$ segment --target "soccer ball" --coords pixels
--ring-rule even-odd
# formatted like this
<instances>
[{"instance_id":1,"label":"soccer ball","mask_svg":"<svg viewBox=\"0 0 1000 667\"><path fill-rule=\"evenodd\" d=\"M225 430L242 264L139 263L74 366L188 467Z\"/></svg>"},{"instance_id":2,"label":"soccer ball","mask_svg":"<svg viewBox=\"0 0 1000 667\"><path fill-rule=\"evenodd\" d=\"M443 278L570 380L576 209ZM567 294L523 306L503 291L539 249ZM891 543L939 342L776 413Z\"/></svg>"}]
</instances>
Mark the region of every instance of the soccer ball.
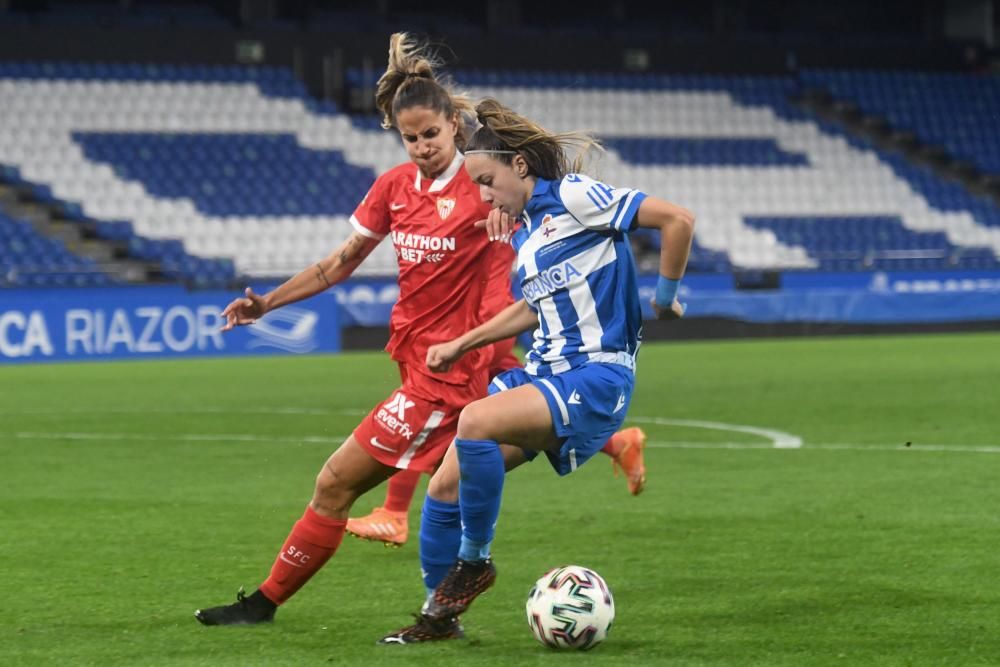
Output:
<instances>
[{"instance_id":1,"label":"soccer ball","mask_svg":"<svg viewBox=\"0 0 1000 667\"><path fill-rule=\"evenodd\" d=\"M577 565L570 565L553 569L541 577L530 590L526 604L526 612L529 625L534 636L539 642L551 648L561 649L568 648L589 650L605 639L614 619L615 613L613 597L604 579L593 570Z\"/></svg>"}]
</instances>

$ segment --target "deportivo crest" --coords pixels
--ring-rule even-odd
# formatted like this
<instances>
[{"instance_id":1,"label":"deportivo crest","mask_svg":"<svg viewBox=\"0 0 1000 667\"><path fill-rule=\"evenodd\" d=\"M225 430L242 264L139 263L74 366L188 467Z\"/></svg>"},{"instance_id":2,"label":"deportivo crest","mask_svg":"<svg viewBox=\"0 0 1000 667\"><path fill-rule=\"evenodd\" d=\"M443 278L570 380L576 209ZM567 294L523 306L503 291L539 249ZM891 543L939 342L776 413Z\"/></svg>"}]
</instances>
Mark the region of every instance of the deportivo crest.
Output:
<instances>
[{"instance_id":1,"label":"deportivo crest","mask_svg":"<svg viewBox=\"0 0 1000 667\"><path fill-rule=\"evenodd\" d=\"M556 232L555 224L550 226L553 218L552 215L548 214L543 217L541 225L543 235L547 240L550 235Z\"/></svg>"},{"instance_id":2,"label":"deportivo crest","mask_svg":"<svg viewBox=\"0 0 1000 667\"><path fill-rule=\"evenodd\" d=\"M455 198L437 198L437 209L440 219L445 220L450 216L454 209L456 202Z\"/></svg>"}]
</instances>

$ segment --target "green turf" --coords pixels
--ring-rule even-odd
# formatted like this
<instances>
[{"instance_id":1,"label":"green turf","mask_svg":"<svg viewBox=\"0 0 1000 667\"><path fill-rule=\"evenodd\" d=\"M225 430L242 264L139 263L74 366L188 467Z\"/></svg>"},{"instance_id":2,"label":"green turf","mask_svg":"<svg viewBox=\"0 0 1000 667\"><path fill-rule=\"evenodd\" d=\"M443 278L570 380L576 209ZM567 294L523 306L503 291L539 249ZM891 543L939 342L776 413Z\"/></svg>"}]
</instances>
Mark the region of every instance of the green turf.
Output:
<instances>
[{"instance_id":1,"label":"green turf","mask_svg":"<svg viewBox=\"0 0 1000 667\"><path fill-rule=\"evenodd\" d=\"M397 374L384 355L0 367L0 665L404 665L530 664L671 665L998 665L1000 657L1000 335L942 335L644 345L631 417L642 421L650 436L648 489L640 498L630 498L602 456L568 478L557 479L542 461L515 472L508 481L495 550L501 578L466 616L468 641L416 647L376 647L375 638L404 624L422 600L415 542L396 552L350 539L325 569L264 628L203 628L192 619L194 608L231 601L238 586L259 584L293 521L301 514L320 464L365 411L397 384ZM533 642L522 608L530 584L551 566L573 562L593 567L610 581L619 611L609 641L587 654L551 652ZM778 430L804 439L801 450L775 449L759 434L674 425L662 420L697 420ZM359 514L382 501L377 492L359 503Z\"/></svg>"}]
</instances>

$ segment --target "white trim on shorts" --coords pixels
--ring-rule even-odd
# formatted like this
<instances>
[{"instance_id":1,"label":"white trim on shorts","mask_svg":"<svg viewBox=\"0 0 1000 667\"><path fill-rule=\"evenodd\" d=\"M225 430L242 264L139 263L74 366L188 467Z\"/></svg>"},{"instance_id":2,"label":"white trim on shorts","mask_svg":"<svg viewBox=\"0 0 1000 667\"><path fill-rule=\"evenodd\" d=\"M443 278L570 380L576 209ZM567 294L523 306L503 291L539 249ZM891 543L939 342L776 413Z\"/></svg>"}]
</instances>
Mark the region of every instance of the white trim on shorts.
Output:
<instances>
[{"instance_id":1,"label":"white trim on shorts","mask_svg":"<svg viewBox=\"0 0 1000 667\"><path fill-rule=\"evenodd\" d=\"M396 467L400 469L407 469L409 464L417 450L427 439L434 430L440 425L444 418L446 413L442 411L435 410L431 414L419 433L405 453L397 460Z\"/></svg>"},{"instance_id":2,"label":"white trim on shorts","mask_svg":"<svg viewBox=\"0 0 1000 667\"><path fill-rule=\"evenodd\" d=\"M569 418L568 409L562 398L557 390L551 382L544 378L537 378L537 382L546 387L553 397L559 408L563 422L563 425L569 425Z\"/></svg>"}]
</instances>

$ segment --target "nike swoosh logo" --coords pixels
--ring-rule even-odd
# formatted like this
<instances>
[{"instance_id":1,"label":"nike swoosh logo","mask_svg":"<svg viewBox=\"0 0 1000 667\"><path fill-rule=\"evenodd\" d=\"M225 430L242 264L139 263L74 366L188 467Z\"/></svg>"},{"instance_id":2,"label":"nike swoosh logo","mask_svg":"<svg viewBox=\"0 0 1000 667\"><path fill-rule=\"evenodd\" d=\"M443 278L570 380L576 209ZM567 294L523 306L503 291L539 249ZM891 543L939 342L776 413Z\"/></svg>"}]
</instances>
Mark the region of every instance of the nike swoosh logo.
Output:
<instances>
[{"instance_id":1,"label":"nike swoosh logo","mask_svg":"<svg viewBox=\"0 0 1000 667\"><path fill-rule=\"evenodd\" d=\"M389 452L395 453L395 450L392 448L384 445L379 442L375 436L370 439L370 444L375 447L383 450Z\"/></svg>"},{"instance_id":2,"label":"nike swoosh logo","mask_svg":"<svg viewBox=\"0 0 1000 667\"><path fill-rule=\"evenodd\" d=\"M405 203L401 204L394 203L390 204L390 206L391 211L397 211L402 209L406 207Z\"/></svg>"},{"instance_id":3,"label":"nike swoosh logo","mask_svg":"<svg viewBox=\"0 0 1000 667\"><path fill-rule=\"evenodd\" d=\"M284 552L281 552L279 556L280 560L293 566L301 569L303 565L294 561L290 560L285 556Z\"/></svg>"}]
</instances>

